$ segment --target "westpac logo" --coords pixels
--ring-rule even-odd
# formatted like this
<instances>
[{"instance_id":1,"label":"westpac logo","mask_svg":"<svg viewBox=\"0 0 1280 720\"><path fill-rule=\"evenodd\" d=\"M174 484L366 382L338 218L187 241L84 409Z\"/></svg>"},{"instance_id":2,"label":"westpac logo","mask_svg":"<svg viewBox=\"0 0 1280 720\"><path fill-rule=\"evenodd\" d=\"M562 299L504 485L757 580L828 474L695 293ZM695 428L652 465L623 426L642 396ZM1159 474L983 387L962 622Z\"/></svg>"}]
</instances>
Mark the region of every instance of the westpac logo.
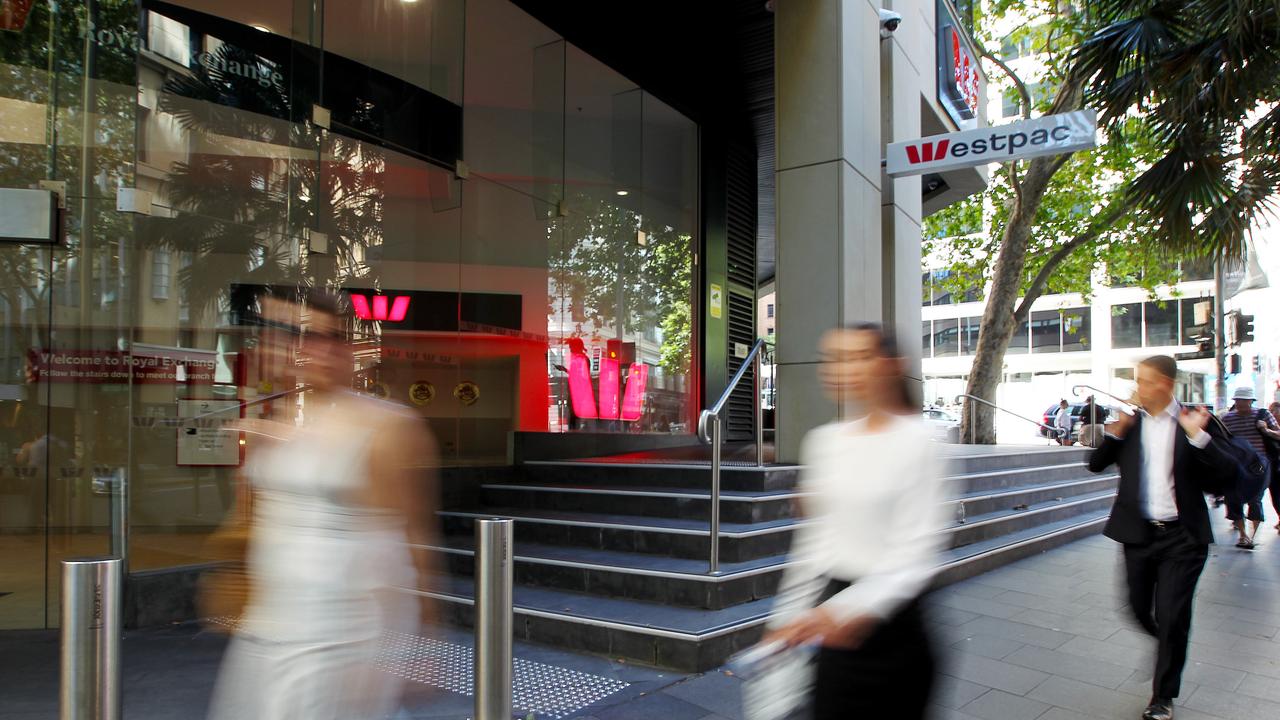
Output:
<instances>
[{"instance_id":1,"label":"westpac logo","mask_svg":"<svg viewBox=\"0 0 1280 720\"><path fill-rule=\"evenodd\" d=\"M410 296L397 296L393 298L383 295L376 295L371 297L361 294L351 293L350 297L354 313L359 320L371 321L402 322L405 318L410 305Z\"/></svg>"},{"instance_id":2,"label":"westpac logo","mask_svg":"<svg viewBox=\"0 0 1280 720\"><path fill-rule=\"evenodd\" d=\"M906 151L909 164L917 164L921 162L930 162L943 159L946 155L950 142L947 138L936 143L930 142L926 142L916 145L906 147Z\"/></svg>"}]
</instances>

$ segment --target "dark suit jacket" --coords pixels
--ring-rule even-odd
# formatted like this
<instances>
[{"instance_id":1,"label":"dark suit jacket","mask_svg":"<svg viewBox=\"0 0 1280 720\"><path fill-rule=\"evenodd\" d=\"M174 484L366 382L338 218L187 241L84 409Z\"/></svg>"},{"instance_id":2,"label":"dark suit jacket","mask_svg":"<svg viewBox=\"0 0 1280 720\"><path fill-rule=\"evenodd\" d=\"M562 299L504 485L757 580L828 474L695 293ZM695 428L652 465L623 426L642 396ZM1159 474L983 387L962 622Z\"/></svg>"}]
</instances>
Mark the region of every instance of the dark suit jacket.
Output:
<instances>
[{"instance_id":1,"label":"dark suit jacket","mask_svg":"<svg viewBox=\"0 0 1280 720\"><path fill-rule=\"evenodd\" d=\"M1234 462L1221 449L1221 443L1226 442L1212 422L1207 430L1213 438L1204 449L1194 448L1180 425L1176 427L1174 458L1175 500L1182 524L1198 542L1209 545L1214 540L1204 493L1221 494L1234 485L1236 469ZM1139 416L1124 438L1118 439L1108 435L1100 446L1090 454L1089 469L1098 474L1114 463L1119 465L1121 477L1118 494L1103 533L1108 537L1124 544L1144 544L1151 541L1153 531L1143 513L1142 484L1142 416Z\"/></svg>"}]
</instances>

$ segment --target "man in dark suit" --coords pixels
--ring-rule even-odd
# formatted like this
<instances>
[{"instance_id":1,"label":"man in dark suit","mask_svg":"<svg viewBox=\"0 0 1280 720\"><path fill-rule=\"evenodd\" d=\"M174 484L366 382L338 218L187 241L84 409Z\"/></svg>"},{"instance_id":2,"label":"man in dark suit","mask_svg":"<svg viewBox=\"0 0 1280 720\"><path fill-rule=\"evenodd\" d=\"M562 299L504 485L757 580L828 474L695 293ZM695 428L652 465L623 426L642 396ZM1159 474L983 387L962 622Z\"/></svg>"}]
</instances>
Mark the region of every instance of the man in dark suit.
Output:
<instances>
[{"instance_id":1,"label":"man in dark suit","mask_svg":"<svg viewBox=\"0 0 1280 720\"><path fill-rule=\"evenodd\" d=\"M1146 720L1170 720L1173 716L1173 698L1178 696L1187 650L1194 592L1213 539L1204 493L1221 493L1236 479L1234 462L1220 447L1224 441L1211 426L1207 409L1183 409L1172 397L1177 371L1175 359L1158 355L1142 362L1136 370L1137 394L1142 409L1133 415L1123 413L1089 460L1090 471L1101 472L1114 463L1119 465L1121 477L1119 491L1103 534L1123 544L1130 605L1140 624L1159 641L1151 702L1142 717Z\"/></svg>"}]
</instances>

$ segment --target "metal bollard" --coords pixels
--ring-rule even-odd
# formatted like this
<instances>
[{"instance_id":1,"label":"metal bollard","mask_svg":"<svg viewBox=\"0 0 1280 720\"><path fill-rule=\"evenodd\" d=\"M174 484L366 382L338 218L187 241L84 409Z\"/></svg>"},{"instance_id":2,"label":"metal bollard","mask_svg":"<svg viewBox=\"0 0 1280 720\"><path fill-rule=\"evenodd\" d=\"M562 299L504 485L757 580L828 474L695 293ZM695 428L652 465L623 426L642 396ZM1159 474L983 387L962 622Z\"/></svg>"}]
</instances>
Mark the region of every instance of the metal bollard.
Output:
<instances>
[{"instance_id":1,"label":"metal bollard","mask_svg":"<svg viewBox=\"0 0 1280 720\"><path fill-rule=\"evenodd\" d=\"M513 583L512 540L513 519L479 519L475 521L476 543L475 590L475 626L474 683L476 720L510 720L512 716L513 653Z\"/></svg>"},{"instance_id":2,"label":"metal bollard","mask_svg":"<svg viewBox=\"0 0 1280 720\"><path fill-rule=\"evenodd\" d=\"M63 560L62 564L60 690L60 720L120 720L122 714L120 676L120 645L122 621L122 583L123 561L119 558L83 558Z\"/></svg>"}]
</instances>

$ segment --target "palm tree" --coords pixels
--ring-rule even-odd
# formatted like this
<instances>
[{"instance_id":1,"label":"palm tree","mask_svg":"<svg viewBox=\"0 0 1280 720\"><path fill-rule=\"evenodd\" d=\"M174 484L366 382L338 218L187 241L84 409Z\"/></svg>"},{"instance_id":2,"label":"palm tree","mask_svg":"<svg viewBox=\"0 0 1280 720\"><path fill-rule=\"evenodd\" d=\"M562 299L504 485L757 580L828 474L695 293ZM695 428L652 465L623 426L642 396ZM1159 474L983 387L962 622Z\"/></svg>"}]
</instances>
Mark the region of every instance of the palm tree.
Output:
<instances>
[{"instance_id":1,"label":"palm tree","mask_svg":"<svg viewBox=\"0 0 1280 720\"><path fill-rule=\"evenodd\" d=\"M1089 103L1100 110L1102 120L1114 129L1136 110L1151 125L1163 155L1126 188L1138 212L1146 216L1160 245L1171 250L1243 258L1247 236L1259 217L1274 211L1280 184L1280 0L1096 0L1088 6L1100 28L1078 46L1074 64L1087 79L1086 93Z\"/></svg>"}]
</instances>

